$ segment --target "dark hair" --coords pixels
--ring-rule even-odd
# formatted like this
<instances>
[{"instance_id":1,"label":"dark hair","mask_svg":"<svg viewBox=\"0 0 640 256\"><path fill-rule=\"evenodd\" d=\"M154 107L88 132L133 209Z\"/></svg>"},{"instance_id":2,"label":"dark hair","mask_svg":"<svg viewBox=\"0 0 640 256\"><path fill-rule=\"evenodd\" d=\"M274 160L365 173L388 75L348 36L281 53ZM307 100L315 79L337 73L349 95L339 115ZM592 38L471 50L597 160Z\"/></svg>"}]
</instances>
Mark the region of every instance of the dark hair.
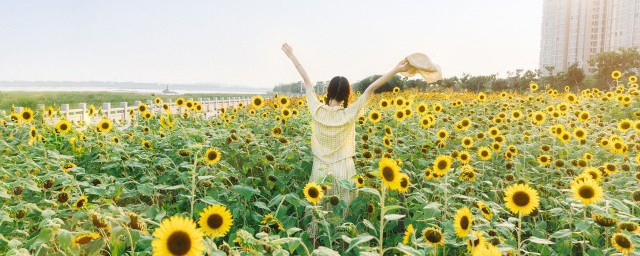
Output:
<instances>
[{"instance_id":1,"label":"dark hair","mask_svg":"<svg viewBox=\"0 0 640 256\"><path fill-rule=\"evenodd\" d=\"M335 76L330 82L327 88L327 93L325 102L328 106L331 99L333 99L338 102L342 102L345 109L348 105L349 99L351 95L351 87L348 81L345 77L339 76Z\"/></svg>"}]
</instances>

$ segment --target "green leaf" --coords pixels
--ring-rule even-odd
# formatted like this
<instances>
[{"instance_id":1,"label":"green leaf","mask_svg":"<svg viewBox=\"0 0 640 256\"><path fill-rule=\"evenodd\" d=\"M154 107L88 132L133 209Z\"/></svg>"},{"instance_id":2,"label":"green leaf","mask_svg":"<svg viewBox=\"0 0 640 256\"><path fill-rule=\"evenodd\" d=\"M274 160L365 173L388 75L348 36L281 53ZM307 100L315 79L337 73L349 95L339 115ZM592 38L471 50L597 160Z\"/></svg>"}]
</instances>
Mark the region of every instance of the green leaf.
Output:
<instances>
[{"instance_id":1,"label":"green leaf","mask_svg":"<svg viewBox=\"0 0 640 256\"><path fill-rule=\"evenodd\" d=\"M231 187L231 190L241 195L247 199L251 198L252 196L260 193L261 192L257 189L251 187L239 185L235 185Z\"/></svg>"},{"instance_id":2,"label":"green leaf","mask_svg":"<svg viewBox=\"0 0 640 256\"><path fill-rule=\"evenodd\" d=\"M575 221L575 227L579 230L584 232L584 231L588 230L591 225L587 220L584 220L580 219Z\"/></svg>"},{"instance_id":3,"label":"green leaf","mask_svg":"<svg viewBox=\"0 0 640 256\"><path fill-rule=\"evenodd\" d=\"M395 214L388 214L390 215L386 215L385 214L384 219L389 220L396 220L401 219L405 217L405 215Z\"/></svg>"},{"instance_id":4,"label":"green leaf","mask_svg":"<svg viewBox=\"0 0 640 256\"><path fill-rule=\"evenodd\" d=\"M359 191L363 191L361 192L372 194L378 197L379 198L381 196L379 191L375 189L371 188L360 188Z\"/></svg>"},{"instance_id":5,"label":"green leaf","mask_svg":"<svg viewBox=\"0 0 640 256\"><path fill-rule=\"evenodd\" d=\"M350 240L349 247L346 251L347 252L351 251L354 248L359 245L367 242L373 239L374 239L374 237L368 234L361 234L361 235Z\"/></svg>"},{"instance_id":6,"label":"green leaf","mask_svg":"<svg viewBox=\"0 0 640 256\"><path fill-rule=\"evenodd\" d=\"M529 238L529 239L532 243L548 245L555 244L555 243L549 240L533 236Z\"/></svg>"},{"instance_id":7,"label":"green leaf","mask_svg":"<svg viewBox=\"0 0 640 256\"><path fill-rule=\"evenodd\" d=\"M549 236L552 238L561 238L569 236L572 234L572 231L568 229L561 229L563 230L559 230Z\"/></svg>"},{"instance_id":8,"label":"green leaf","mask_svg":"<svg viewBox=\"0 0 640 256\"><path fill-rule=\"evenodd\" d=\"M406 254L414 256L418 256L423 255L422 252L409 246L402 243L398 243L398 244L396 247L397 249Z\"/></svg>"},{"instance_id":9,"label":"green leaf","mask_svg":"<svg viewBox=\"0 0 640 256\"><path fill-rule=\"evenodd\" d=\"M321 246L319 247L313 251L312 255L318 255L335 256L339 256L341 255L337 252L333 250L326 247Z\"/></svg>"}]
</instances>

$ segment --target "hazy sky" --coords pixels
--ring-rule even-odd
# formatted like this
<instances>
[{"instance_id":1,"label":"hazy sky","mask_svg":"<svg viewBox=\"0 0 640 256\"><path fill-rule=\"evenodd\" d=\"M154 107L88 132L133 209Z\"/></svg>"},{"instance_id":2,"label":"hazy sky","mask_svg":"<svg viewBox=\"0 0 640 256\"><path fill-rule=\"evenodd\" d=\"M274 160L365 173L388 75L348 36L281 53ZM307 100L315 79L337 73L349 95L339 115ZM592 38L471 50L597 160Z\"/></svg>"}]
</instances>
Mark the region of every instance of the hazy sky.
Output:
<instances>
[{"instance_id":1,"label":"hazy sky","mask_svg":"<svg viewBox=\"0 0 640 256\"><path fill-rule=\"evenodd\" d=\"M505 73L518 68L534 69L538 66L542 9L542 0L434 1L430 0L346 1L263 0L247 1L161 1L157 0L97 1L52 1L8 0L0 2L0 80L128 81L170 83L218 82L271 88L276 83L300 80L296 70L279 48L284 41L288 42L314 81L327 80L339 74L354 82L367 76L386 72L405 56L414 52L424 52L442 67L445 77L466 73L479 74Z\"/></svg>"}]
</instances>

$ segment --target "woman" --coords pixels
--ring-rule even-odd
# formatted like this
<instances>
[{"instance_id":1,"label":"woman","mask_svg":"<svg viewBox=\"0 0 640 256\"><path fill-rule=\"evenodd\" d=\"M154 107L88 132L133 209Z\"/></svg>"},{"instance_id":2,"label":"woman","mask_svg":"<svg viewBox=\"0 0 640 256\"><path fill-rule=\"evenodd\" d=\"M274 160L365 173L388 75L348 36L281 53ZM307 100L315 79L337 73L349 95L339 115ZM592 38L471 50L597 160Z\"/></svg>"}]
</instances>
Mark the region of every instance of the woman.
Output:
<instances>
[{"instance_id":1,"label":"woman","mask_svg":"<svg viewBox=\"0 0 640 256\"><path fill-rule=\"evenodd\" d=\"M327 196L335 195L348 206L353 196L348 190L340 187L336 181L347 179L351 182L356 173L354 162L355 152L355 124L358 117L362 115L368 99L377 89L399 72L405 72L411 67L406 60L402 60L396 67L372 83L353 104L349 104L351 93L351 86L346 78L339 76L334 77L330 82L327 88L327 96L324 105L319 101L313 89L314 85L306 72L293 53L292 48L285 42L281 48L294 64L304 82L308 106L313 120L312 125L311 147L314 157L310 182L322 182L329 175L334 175L330 190L325 192Z\"/></svg>"}]
</instances>

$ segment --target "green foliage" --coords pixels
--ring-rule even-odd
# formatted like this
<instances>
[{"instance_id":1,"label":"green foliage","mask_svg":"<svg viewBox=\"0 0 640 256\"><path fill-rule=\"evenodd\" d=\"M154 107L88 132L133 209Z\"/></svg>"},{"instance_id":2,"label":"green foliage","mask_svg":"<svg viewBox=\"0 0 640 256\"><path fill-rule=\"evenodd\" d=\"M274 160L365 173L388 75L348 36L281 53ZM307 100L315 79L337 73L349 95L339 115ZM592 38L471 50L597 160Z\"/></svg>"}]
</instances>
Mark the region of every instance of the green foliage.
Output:
<instances>
[{"instance_id":1,"label":"green foliage","mask_svg":"<svg viewBox=\"0 0 640 256\"><path fill-rule=\"evenodd\" d=\"M598 85L609 85L605 88L608 89L616 84L611 79L612 72L617 70L623 72L623 76L629 76L640 68L640 53L637 46L630 48L621 48L615 51L602 52L593 57L588 63L596 67L595 77Z\"/></svg>"}]
</instances>

